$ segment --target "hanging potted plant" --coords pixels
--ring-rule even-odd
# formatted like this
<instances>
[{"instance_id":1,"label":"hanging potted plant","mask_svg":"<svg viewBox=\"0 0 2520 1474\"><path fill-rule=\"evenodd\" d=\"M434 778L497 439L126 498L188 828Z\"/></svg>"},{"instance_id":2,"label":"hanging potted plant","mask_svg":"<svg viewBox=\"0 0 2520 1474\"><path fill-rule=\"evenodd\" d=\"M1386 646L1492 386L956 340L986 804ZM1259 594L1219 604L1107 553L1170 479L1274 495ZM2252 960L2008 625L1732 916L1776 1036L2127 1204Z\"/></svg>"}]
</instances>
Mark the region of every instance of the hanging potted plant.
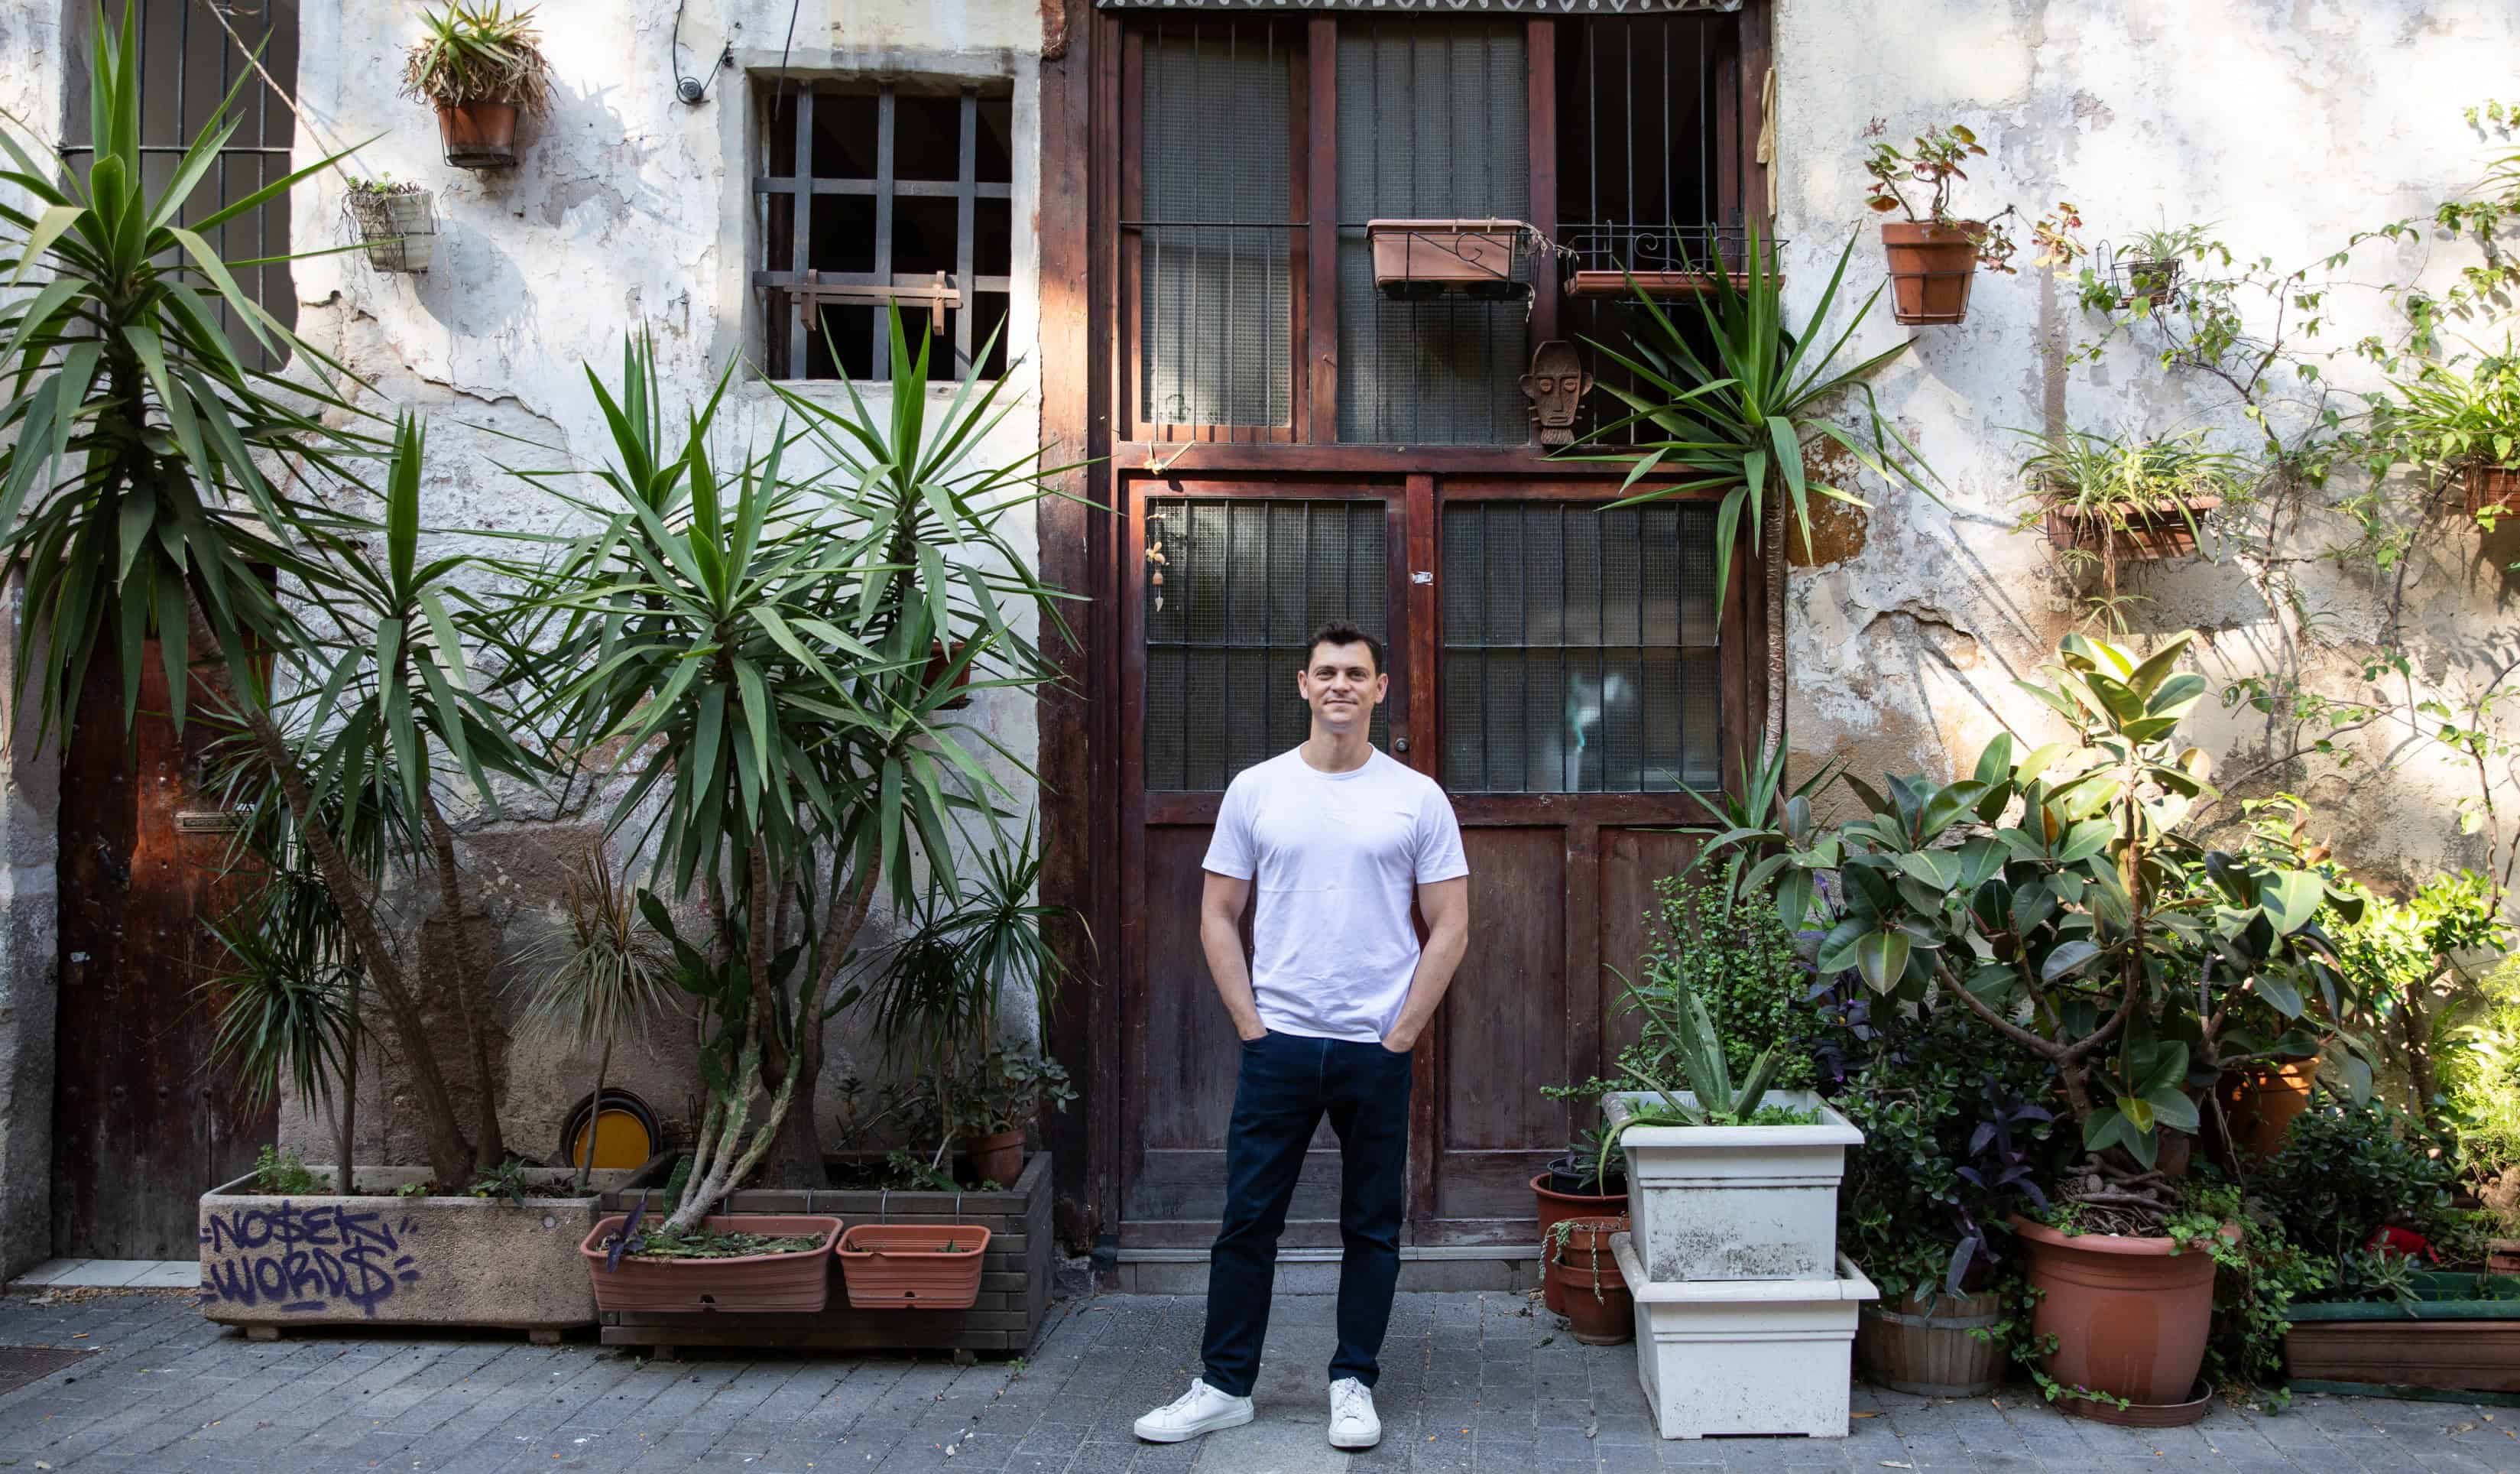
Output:
<instances>
[{"instance_id":1,"label":"hanging potted plant","mask_svg":"<svg viewBox=\"0 0 2520 1474\"><path fill-rule=\"evenodd\" d=\"M431 193L415 183L353 178L350 182L343 206L359 235L368 263L381 273L427 273L432 261L435 231Z\"/></svg>"},{"instance_id":2,"label":"hanging potted plant","mask_svg":"<svg viewBox=\"0 0 2520 1474\"><path fill-rule=\"evenodd\" d=\"M423 10L426 36L408 49L401 93L435 106L446 162L459 167L488 169L512 167L517 161L516 132L519 114L541 118L549 112L551 74L529 8L509 13L503 0L454 0L442 10Z\"/></svg>"},{"instance_id":3,"label":"hanging potted plant","mask_svg":"<svg viewBox=\"0 0 2520 1474\"><path fill-rule=\"evenodd\" d=\"M2520 350L2507 338L2500 352L2481 358L2470 372L2450 364L2429 364L2413 379L2397 382L2375 407L2375 443L2382 447L2376 470L2392 463L2410 465L2434 483L2455 482L2469 515L2489 520L2520 514Z\"/></svg>"},{"instance_id":4,"label":"hanging potted plant","mask_svg":"<svg viewBox=\"0 0 2520 1474\"><path fill-rule=\"evenodd\" d=\"M2206 243L2204 226L2191 225L2138 232L2114 260L2119 307L2156 309L2173 303L2182 272L2182 258L2192 253L2202 253Z\"/></svg>"},{"instance_id":5,"label":"hanging potted plant","mask_svg":"<svg viewBox=\"0 0 2520 1474\"><path fill-rule=\"evenodd\" d=\"M2255 855L2208 852L2178 829L2206 788L2203 754L2178 740L2178 725L2209 690L2205 677L2176 669L2193 635L2180 634L2145 658L2076 634L2067 637L2037 695L2067 723L2068 737L2017 760L2008 734L1988 745L1971 776L1949 784L1911 776L1857 790L1868 814L1831 828L1795 817L1786 828L1730 840L1774 845L1766 864L1813 873L1779 892L1806 904L1824 876L1830 927L1816 959L1823 976L1853 968L1869 988L1911 1006L1965 1009L1993 1038L2047 1066L2077 1129L2085 1156L2059 1175L2050 1212L2012 1221L2029 1247L2029 1281L2043 1293L2032 1335L2054 1339L2043 1364L2072 1410L2164 1423L2193 1421L2207 1405L2196 1383L2213 1315L2215 1272L2236 1230L2165 1175L2170 1145L2199 1127L2195 1090L2220 1075L2224 1002L2252 992L2286 1005L2341 988L2321 915L2360 912L2313 872Z\"/></svg>"},{"instance_id":6,"label":"hanging potted plant","mask_svg":"<svg viewBox=\"0 0 2520 1474\"><path fill-rule=\"evenodd\" d=\"M2123 626L2117 569L2122 560L2156 560L2188 554L2197 548L2203 519L2243 490L2250 466L2243 456L2210 447L2201 429L2173 437L2130 439L2103 434L2068 431L2053 436L2023 434L2027 452L2017 468L2024 481L2024 526L2041 520L2069 576L2096 575L2096 590L2089 599L2100 623Z\"/></svg>"},{"instance_id":7,"label":"hanging potted plant","mask_svg":"<svg viewBox=\"0 0 2520 1474\"><path fill-rule=\"evenodd\" d=\"M1986 219L1956 218L1950 211L1954 183L1967 179L1962 162L1988 153L1964 124L1953 123L1930 127L1906 150L1884 140L1872 143L1864 169L1871 181L1866 204L1878 212L1900 211L1904 218L1883 223L1882 234L1893 292L1895 320L1903 324L1955 324L1965 319L1973 278L1980 266L2009 274L2016 246L2003 221L2014 213L2010 207ZM1924 209L1921 217L1909 192L1920 188ZM1882 125L1877 119L1868 131L1877 141Z\"/></svg>"}]
</instances>

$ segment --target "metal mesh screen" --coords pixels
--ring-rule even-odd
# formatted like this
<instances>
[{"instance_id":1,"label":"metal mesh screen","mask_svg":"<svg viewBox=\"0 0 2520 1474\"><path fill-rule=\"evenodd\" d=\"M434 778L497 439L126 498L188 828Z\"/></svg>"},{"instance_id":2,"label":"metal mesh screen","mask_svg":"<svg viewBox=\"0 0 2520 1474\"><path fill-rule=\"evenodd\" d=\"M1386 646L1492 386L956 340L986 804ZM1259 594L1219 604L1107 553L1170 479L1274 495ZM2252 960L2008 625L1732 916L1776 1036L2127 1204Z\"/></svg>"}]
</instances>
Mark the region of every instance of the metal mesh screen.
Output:
<instances>
[{"instance_id":1,"label":"metal mesh screen","mask_svg":"<svg viewBox=\"0 0 2520 1474\"><path fill-rule=\"evenodd\" d=\"M1441 678L1447 788L1455 792L1632 792L1712 787L1719 781L1719 699L1713 511L1668 504L1616 510L1550 502L1466 502L1446 506L1442 521L1445 658Z\"/></svg>"},{"instance_id":2,"label":"metal mesh screen","mask_svg":"<svg viewBox=\"0 0 2520 1474\"><path fill-rule=\"evenodd\" d=\"M1344 442L1522 444L1530 436L1528 406L1518 387L1529 357L1525 302L1447 299L1408 302L1389 300L1377 291L1364 222L1376 218L1530 218L1527 54L1521 22L1473 22L1438 24L1416 21L1397 23L1342 22L1337 56L1339 436ZM1523 261L1515 275L1528 278L1531 262Z\"/></svg>"},{"instance_id":3,"label":"metal mesh screen","mask_svg":"<svg viewBox=\"0 0 2520 1474\"><path fill-rule=\"evenodd\" d=\"M1313 501L1201 498L1149 501L1146 536L1150 552L1160 549L1163 562L1148 564L1164 581L1146 592L1145 782L1148 790L1219 791L1242 768L1300 744L1309 731L1309 714L1294 685L1314 628L1340 618L1387 640L1388 569L1385 507L1380 500ZM1371 737L1379 745L1388 741L1387 705L1374 712Z\"/></svg>"},{"instance_id":4,"label":"metal mesh screen","mask_svg":"<svg viewBox=\"0 0 2520 1474\"><path fill-rule=\"evenodd\" d=\"M1144 115L1140 389L1148 420L1170 424L1283 426L1291 420L1289 228L1276 224L1289 212L1290 79L1288 53L1267 23L1207 21L1158 24L1144 48Z\"/></svg>"}]
</instances>

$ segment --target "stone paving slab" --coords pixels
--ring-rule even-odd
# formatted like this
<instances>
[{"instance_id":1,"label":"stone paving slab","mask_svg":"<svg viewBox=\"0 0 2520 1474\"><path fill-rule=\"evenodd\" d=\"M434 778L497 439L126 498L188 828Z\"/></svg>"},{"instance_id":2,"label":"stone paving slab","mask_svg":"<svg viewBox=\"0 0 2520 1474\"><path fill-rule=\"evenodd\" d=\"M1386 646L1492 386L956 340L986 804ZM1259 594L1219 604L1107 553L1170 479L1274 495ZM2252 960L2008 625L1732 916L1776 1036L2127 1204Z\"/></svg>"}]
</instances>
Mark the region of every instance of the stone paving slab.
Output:
<instances>
[{"instance_id":1,"label":"stone paving slab","mask_svg":"<svg viewBox=\"0 0 2520 1474\"><path fill-rule=\"evenodd\" d=\"M2188 1430L2118 1430L2054 1413L2024 1387L1986 1401L1924 1400L1856 1388L1852 1436L1844 1440L1661 1441L1650 1428L1630 1347L1583 1348L1519 1294L1406 1294L1396 1306L1378 1394L1385 1443L1359 1455L1328 1449L1323 1366L1333 1340L1329 1298L1288 1297L1274 1317L1253 1424L1177 1447L1140 1445L1130 1432L1137 1414L1178 1394L1194 1373L1202 1304L1194 1297L1113 1296L1060 1304L1029 1360L956 1366L949 1359L722 1353L660 1363L584 1343L533 1348L515 1336L322 1333L259 1344L202 1320L188 1294L91 1288L0 1297L0 1345L79 1349L77 1362L0 1397L0 1471L199 1470L229 1474L311 1471L736 1470L771 1474L934 1470L980 1474L1325 1474L1382 1469L1477 1474L1611 1474L1667 1469L1752 1471L2005 1470L2036 1474L2121 1474L2134 1470L2398 1474L2404 1470L2520 1471L2520 1408L2312 1396L2277 1416L2223 1405Z\"/></svg>"}]
</instances>

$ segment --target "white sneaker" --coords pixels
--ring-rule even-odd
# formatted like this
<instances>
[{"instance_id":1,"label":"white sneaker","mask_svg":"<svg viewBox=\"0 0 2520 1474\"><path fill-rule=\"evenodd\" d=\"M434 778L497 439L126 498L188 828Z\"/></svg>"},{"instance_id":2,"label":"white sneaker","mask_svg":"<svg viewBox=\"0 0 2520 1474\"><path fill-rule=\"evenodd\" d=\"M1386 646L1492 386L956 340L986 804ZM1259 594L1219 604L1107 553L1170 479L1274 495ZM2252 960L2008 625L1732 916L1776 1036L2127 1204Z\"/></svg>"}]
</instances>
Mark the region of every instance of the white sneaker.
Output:
<instances>
[{"instance_id":1,"label":"white sneaker","mask_svg":"<svg viewBox=\"0 0 2520 1474\"><path fill-rule=\"evenodd\" d=\"M1333 1448L1343 1450L1365 1450L1377 1446L1382 1431L1370 1391L1359 1379L1343 1378L1332 1383L1329 1390L1330 1409L1328 1440Z\"/></svg>"},{"instance_id":2,"label":"white sneaker","mask_svg":"<svg viewBox=\"0 0 2520 1474\"><path fill-rule=\"evenodd\" d=\"M1134 1425L1137 1438L1155 1443L1178 1443L1217 1430L1246 1424L1254 1417L1251 1398L1231 1396L1207 1385L1202 1379L1193 1379L1189 1391L1177 1401L1142 1416Z\"/></svg>"}]
</instances>

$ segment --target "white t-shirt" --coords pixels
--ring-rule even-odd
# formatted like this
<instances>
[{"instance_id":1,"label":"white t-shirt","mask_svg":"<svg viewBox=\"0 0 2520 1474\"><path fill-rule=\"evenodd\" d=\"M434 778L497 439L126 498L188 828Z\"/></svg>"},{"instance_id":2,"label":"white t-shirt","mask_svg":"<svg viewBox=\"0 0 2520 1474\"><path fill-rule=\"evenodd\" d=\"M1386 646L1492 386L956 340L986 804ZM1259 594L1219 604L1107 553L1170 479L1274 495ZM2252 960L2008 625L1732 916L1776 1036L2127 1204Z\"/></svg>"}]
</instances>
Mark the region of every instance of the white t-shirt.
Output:
<instances>
[{"instance_id":1,"label":"white t-shirt","mask_svg":"<svg viewBox=\"0 0 2520 1474\"><path fill-rule=\"evenodd\" d=\"M1305 761L1299 748L1254 765L1235 777L1227 790L1203 869L1257 884L1251 979L1259 1015L1277 1033L1358 1041L1380 1041L1405 1002L1420 950L1411 914L1416 886L1468 874L1457 817L1444 792L1433 780L1374 749L1363 766L1345 773L1320 772Z\"/></svg>"}]
</instances>

